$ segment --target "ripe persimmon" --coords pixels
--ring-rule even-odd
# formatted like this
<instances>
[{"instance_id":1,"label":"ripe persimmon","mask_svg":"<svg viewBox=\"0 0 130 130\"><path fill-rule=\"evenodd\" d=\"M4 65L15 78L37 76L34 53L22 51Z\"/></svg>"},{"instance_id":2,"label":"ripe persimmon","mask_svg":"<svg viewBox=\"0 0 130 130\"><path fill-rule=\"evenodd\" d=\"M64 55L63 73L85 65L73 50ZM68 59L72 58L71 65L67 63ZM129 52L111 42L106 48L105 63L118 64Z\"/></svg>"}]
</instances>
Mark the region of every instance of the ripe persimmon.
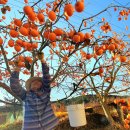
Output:
<instances>
[{"instance_id":1,"label":"ripe persimmon","mask_svg":"<svg viewBox=\"0 0 130 130\"><path fill-rule=\"evenodd\" d=\"M113 51L115 50L115 45L114 44L110 44L108 47L108 50Z\"/></svg>"},{"instance_id":2,"label":"ripe persimmon","mask_svg":"<svg viewBox=\"0 0 130 130\"><path fill-rule=\"evenodd\" d=\"M9 35L10 33L10 36L14 38L17 37L19 36L17 35L19 35L17 31L13 30L10 30Z\"/></svg>"},{"instance_id":3,"label":"ripe persimmon","mask_svg":"<svg viewBox=\"0 0 130 130\"><path fill-rule=\"evenodd\" d=\"M85 37L84 33L80 32L78 32L78 34L80 37L80 42L83 42Z\"/></svg>"},{"instance_id":4,"label":"ripe persimmon","mask_svg":"<svg viewBox=\"0 0 130 130\"><path fill-rule=\"evenodd\" d=\"M27 5L28 1L28 0L24 0L24 1Z\"/></svg>"},{"instance_id":5,"label":"ripe persimmon","mask_svg":"<svg viewBox=\"0 0 130 130\"><path fill-rule=\"evenodd\" d=\"M24 58L30 63L32 63L32 58L28 56Z\"/></svg>"},{"instance_id":6,"label":"ripe persimmon","mask_svg":"<svg viewBox=\"0 0 130 130\"><path fill-rule=\"evenodd\" d=\"M100 56L101 55L103 54L103 49L98 49L95 53Z\"/></svg>"},{"instance_id":7,"label":"ripe persimmon","mask_svg":"<svg viewBox=\"0 0 130 130\"><path fill-rule=\"evenodd\" d=\"M57 36L61 36L63 34L63 30L59 28L56 28L54 31L54 32Z\"/></svg>"},{"instance_id":8,"label":"ripe persimmon","mask_svg":"<svg viewBox=\"0 0 130 130\"><path fill-rule=\"evenodd\" d=\"M25 14L28 15L32 13L33 11L32 7L30 6L24 6L24 8L23 9Z\"/></svg>"},{"instance_id":9,"label":"ripe persimmon","mask_svg":"<svg viewBox=\"0 0 130 130\"><path fill-rule=\"evenodd\" d=\"M33 12L28 15L29 20L33 21L33 23L36 19L36 14Z\"/></svg>"},{"instance_id":10,"label":"ripe persimmon","mask_svg":"<svg viewBox=\"0 0 130 130\"><path fill-rule=\"evenodd\" d=\"M30 29L30 35L34 37L37 37L39 34L39 32L35 29Z\"/></svg>"},{"instance_id":11,"label":"ripe persimmon","mask_svg":"<svg viewBox=\"0 0 130 130\"><path fill-rule=\"evenodd\" d=\"M90 39L91 37L90 33L85 33L85 39Z\"/></svg>"},{"instance_id":12,"label":"ripe persimmon","mask_svg":"<svg viewBox=\"0 0 130 130\"><path fill-rule=\"evenodd\" d=\"M26 28L22 26L19 30L20 33L25 36L28 36L29 32L28 32L27 28Z\"/></svg>"},{"instance_id":13,"label":"ripe persimmon","mask_svg":"<svg viewBox=\"0 0 130 130\"><path fill-rule=\"evenodd\" d=\"M26 28L28 28L32 26L28 23L24 23L22 26Z\"/></svg>"},{"instance_id":14,"label":"ripe persimmon","mask_svg":"<svg viewBox=\"0 0 130 130\"><path fill-rule=\"evenodd\" d=\"M24 56L21 55L17 58L21 61L24 62L25 61Z\"/></svg>"},{"instance_id":15,"label":"ripe persimmon","mask_svg":"<svg viewBox=\"0 0 130 130\"><path fill-rule=\"evenodd\" d=\"M99 73L103 73L104 71L103 67L100 67L99 69Z\"/></svg>"},{"instance_id":16,"label":"ripe persimmon","mask_svg":"<svg viewBox=\"0 0 130 130\"><path fill-rule=\"evenodd\" d=\"M116 43L114 43L115 47L115 49L118 49L118 44Z\"/></svg>"},{"instance_id":17,"label":"ripe persimmon","mask_svg":"<svg viewBox=\"0 0 130 130\"><path fill-rule=\"evenodd\" d=\"M127 59L126 56L120 56L120 61L122 62L126 62Z\"/></svg>"},{"instance_id":18,"label":"ripe persimmon","mask_svg":"<svg viewBox=\"0 0 130 130\"><path fill-rule=\"evenodd\" d=\"M9 0L0 0L0 4L6 4L8 1Z\"/></svg>"},{"instance_id":19,"label":"ripe persimmon","mask_svg":"<svg viewBox=\"0 0 130 130\"><path fill-rule=\"evenodd\" d=\"M26 48L27 44L27 42L23 41L22 43L22 47Z\"/></svg>"},{"instance_id":20,"label":"ripe persimmon","mask_svg":"<svg viewBox=\"0 0 130 130\"><path fill-rule=\"evenodd\" d=\"M11 47L15 46L14 45L14 40L10 39L8 42L8 45Z\"/></svg>"},{"instance_id":21,"label":"ripe persimmon","mask_svg":"<svg viewBox=\"0 0 130 130\"><path fill-rule=\"evenodd\" d=\"M75 32L76 31L71 29L69 33L68 31L68 36L71 38L74 36Z\"/></svg>"},{"instance_id":22,"label":"ripe persimmon","mask_svg":"<svg viewBox=\"0 0 130 130\"><path fill-rule=\"evenodd\" d=\"M78 1L77 1L75 5L75 10L78 12L82 12L84 10L85 6L84 7L84 2Z\"/></svg>"},{"instance_id":23,"label":"ripe persimmon","mask_svg":"<svg viewBox=\"0 0 130 130\"><path fill-rule=\"evenodd\" d=\"M17 45L15 45L14 48L17 52L20 52L21 50L21 46Z\"/></svg>"},{"instance_id":24,"label":"ripe persimmon","mask_svg":"<svg viewBox=\"0 0 130 130\"><path fill-rule=\"evenodd\" d=\"M72 40L77 43L80 42L80 36L78 35L74 35Z\"/></svg>"},{"instance_id":25,"label":"ripe persimmon","mask_svg":"<svg viewBox=\"0 0 130 130\"><path fill-rule=\"evenodd\" d=\"M88 59L88 60L92 58L92 55L88 53L87 55L86 53L86 59Z\"/></svg>"},{"instance_id":26,"label":"ripe persimmon","mask_svg":"<svg viewBox=\"0 0 130 130\"><path fill-rule=\"evenodd\" d=\"M32 46L32 48L37 49L38 47L38 43L33 43Z\"/></svg>"},{"instance_id":27,"label":"ripe persimmon","mask_svg":"<svg viewBox=\"0 0 130 130\"><path fill-rule=\"evenodd\" d=\"M18 64L19 67L25 67L25 63L21 61L19 61Z\"/></svg>"},{"instance_id":28,"label":"ripe persimmon","mask_svg":"<svg viewBox=\"0 0 130 130\"><path fill-rule=\"evenodd\" d=\"M14 18L14 23L15 25L20 27L21 25L22 27L22 21L19 19Z\"/></svg>"},{"instance_id":29,"label":"ripe persimmon","mask_svg":"<svg viewBox=\"0 0 130 130\"><path fill-rule=\"evenodd\" d=\"M49 32L48 39L51 41L55 41L56 39L56 34L52 32L50 34Z\"/></svg>"},{"instance_id":30,"label":"ripe persimmon","mask_svg":"<svg viewBox=\"0 0 130 130\"><path fill-rule=\"evenodd\" d=\"M17 39L16 42L16 44L22 46L22 42L24 42L20 39Z\"/></svg>"},{"instance_id":31,"label":"ripe persimmon","mask_svg":"<svg viewBox=\"0 0 130 130\"><path fill-rule=\"evenodd\" d=\"M73 15L74 11L74 8L72 4L66 4L64 8L64 11L69 17Z\"/></svg>"},{"instance_id":32,"label":"ripe persimmon","mask_svg":"<svg viewBox=\"0 0 130 130\"><path fill-rule=\"evenodd\" d=\"M25 47L27 49L25 50L31 51L32 49L32 44L28 42L25 43L27 43Z\"/></svg>"},{"instance_id":33,"label":"ripe persimmon","mask_svg":"<svg viewBox=\"0 0 130 130\"><path fill-rule=\"evenodd\" d=\"M44 22L45 20L43 13L39 13L38 12L37 17L40 22Z\"/></svg>"},{"instance_id":34,"label":"ripe persimmon","mask_svg":"<svg viewBox=\"0 0 130 130\"><path fill-rule=\"evenodd\" d=\"M3 40L0 36L0 47L3 43Z\"/></svg>"},{"instance_id":35,"label":"ripe persimmon","mask_svg":"<svg viewBox=\"0 0 130 130\"><path fill-rule=\"evenodd\" d=\"M48 16L51 21L55 21L56 19L56 15L54 11L50 11L48 14Z\"/></svg>"}]
</instances>

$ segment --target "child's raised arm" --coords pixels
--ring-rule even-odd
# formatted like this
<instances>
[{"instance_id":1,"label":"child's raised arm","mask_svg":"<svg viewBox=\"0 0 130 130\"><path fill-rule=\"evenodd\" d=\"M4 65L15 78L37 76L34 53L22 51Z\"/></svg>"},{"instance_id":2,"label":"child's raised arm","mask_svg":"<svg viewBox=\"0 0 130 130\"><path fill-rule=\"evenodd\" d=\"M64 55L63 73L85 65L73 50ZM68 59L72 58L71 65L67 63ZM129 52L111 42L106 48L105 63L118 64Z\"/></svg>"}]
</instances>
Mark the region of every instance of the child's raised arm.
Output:
<instances>
[{"instance_id":1,"label":"child's raised arm","mask_svg":"<svg viewBox=\"0 0 130 130\"><path fill-rule=\"evenodd\" d=\"M26 90L20 85L19 78L19 73L17 68L16 67L12 73L11 72L10 82L10 86L12 91L22 100L24 100L26 96Z\"/></svg>"},{"instance_id":2,"label":"child's raised arm","mask_svg":"<svg viewBox=\"0 0 130 130\"><path fill-rule=\"evenodd\" d=\"M43 81L43 88L46 92L50 93L51 89L50 86L51 78L50 80L49 68L44 59L44 53L43 52L39 52L38 55L38 59L41 61L42 65Z\"/></svg>"},{"instance_id":3,"label":"child's raised arm","mask_svg":"<svg viewBox=\"0 0 130 130\"><path fill-rule=\"evenodd\" d=\"M42 64L42 68L43 78L43 88L45 91L50 93L51 90L50 85L50 81L51 81L49 72L49 68L45 61L43 60L41 60Z\"/></svg>"}]
</instances>

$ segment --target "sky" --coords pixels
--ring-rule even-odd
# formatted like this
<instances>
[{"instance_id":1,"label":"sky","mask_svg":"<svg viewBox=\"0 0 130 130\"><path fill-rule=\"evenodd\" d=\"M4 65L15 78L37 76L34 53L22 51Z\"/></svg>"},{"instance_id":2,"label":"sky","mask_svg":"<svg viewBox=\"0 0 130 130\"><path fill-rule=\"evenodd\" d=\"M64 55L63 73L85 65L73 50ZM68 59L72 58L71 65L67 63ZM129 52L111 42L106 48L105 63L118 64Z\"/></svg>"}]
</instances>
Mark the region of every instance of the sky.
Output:
<instances>
[{"instance_id":1,"label":"sky","mask_svg":"<svg viewBox=\"0 0 130 130\"><path fill-rule=\"evenodd\" d=\"M77 13L75 12L73 16L69 19L69 22L73 24L76 29L79 28L81 22L83 18L89 18L89 17L94 15L101 11L107 7L111 5L115 5L126 6L126 3L128 7L130 7L130 3L129 0L105 0L107 1L101 0L84 0L85 2L85 10L81 13ZM129 20L126 20L118 21L118 13L113 11L115 10L112 8L102 14L98 16L93 19L93 22L88 22L88 26L93 24L94 23L100 22L102 19L103 18L104 18L111 24L112 28L112 30L118 33L121 33L130 34L130 15L128 19ZM22 7L25 5L23 1L24 0L8 0L8 4L6 5L10 5L12 10L13 11L9 12L5 15L7 19L5 19L7 20L3 23L6 24L12 19L16 17L17 18L21 18L21 16L18 11L22 12ZM66 95L64 95L62 90L58 91L56 90L52 90L51 95L51 100L56 100L64 97ZM66 21L65 23L62 19L60 22L58 22L57 26L63 28L68 27ZM97 36L100 35L101 31L99 27L98 26L94 28L96 30L96 34ZM2 99L6 92L1 89L0 88L1 93L0 95L0 99ZM43 0L43 3L38 5L40 7L44 7L46 3L46 0ZM22 75L20 75L22 78L26 79L29 78ZM129 39L126 37L125 36L124 40L129 42ZM32 3L36 1L37 0L29 0L30 3ZM126 26L128 26L128 30L126 30ZM50 0L47 2L51 1L53 0ZM89 28L88 31L89 32L90 32ZM45 55L50 55L48 54L47 54ZM2 22L1 24L3 24ZM73 1L74 3L74 0ZM2 17L2 14L1 15Z\"/></svg>"}]
</instances>

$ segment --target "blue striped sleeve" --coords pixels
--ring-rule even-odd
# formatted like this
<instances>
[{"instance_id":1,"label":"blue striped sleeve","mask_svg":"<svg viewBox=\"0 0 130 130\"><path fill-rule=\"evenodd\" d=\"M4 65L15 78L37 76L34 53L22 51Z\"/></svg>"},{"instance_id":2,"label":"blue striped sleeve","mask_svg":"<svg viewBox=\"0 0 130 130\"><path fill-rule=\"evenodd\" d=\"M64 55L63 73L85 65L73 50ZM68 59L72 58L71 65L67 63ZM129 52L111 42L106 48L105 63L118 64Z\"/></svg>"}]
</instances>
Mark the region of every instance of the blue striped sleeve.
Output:
<instances>
[{"instance_id":1,"label":"blue striped sleeve","mask_svg":"<svg viewBox=\"0 0 130 130\"><path fill-rule=\"evenodd\" d=\"M46 63L42 63L42 67L43 77L43 88L46 92L50 92L51 91L50 84L51 78L50 80L49 68Z\"/></svg>"},{"instance_id":2,"label":"blue striped sleeve","mask_svg":"<svg viewBox=\"0 0 130 130\"><path fill-rule=\"evenodd\" d=\"M20 85L19 78L19 72L15 71L11 73L10 82L10 86L12 91L22 100L24 100L26 96L26 90Z\"/></svg>"}]
</instances>

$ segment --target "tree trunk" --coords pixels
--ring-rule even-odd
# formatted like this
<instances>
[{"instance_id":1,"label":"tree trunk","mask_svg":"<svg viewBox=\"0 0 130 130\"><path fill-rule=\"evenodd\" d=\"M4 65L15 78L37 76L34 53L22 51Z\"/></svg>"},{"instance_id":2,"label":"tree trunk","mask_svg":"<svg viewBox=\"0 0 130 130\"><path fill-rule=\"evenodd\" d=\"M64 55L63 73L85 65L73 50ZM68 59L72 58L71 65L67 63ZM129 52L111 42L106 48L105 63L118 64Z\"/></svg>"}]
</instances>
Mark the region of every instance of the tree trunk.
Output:
<instances>
[{"instance_id":1,"label":"tree trunk","mask_svg":"<svg viewBox=\"0 0 130 130\"><path fill-rule=\"evenodd\" d=\"M14 103L13 110L13 116L16 121L16 107Z\"/></svg>"},{"instance_id":2,"label":"tree trunk","mask_svg":"<svg viewBox=\"0 0 130 130\"><path fill-rule=\"evenodd\" d=\"M123 110L122 110L120 105L117 105L117 113L118 113L121 124L124 125L124 115Z\"/></svg>"},{"instance_id":3,"label":"tree trunk","mask_svg":"<svg viewBox=\"0 0 130 130\"><path fill-rule=\"evenodd\" d=\"M111 126L115 125L114 124L114 121L111 115L107 105L106 103L100 100L100 103L103 109L105 115L107 119Z\"/></svg>"}]
</instances>

